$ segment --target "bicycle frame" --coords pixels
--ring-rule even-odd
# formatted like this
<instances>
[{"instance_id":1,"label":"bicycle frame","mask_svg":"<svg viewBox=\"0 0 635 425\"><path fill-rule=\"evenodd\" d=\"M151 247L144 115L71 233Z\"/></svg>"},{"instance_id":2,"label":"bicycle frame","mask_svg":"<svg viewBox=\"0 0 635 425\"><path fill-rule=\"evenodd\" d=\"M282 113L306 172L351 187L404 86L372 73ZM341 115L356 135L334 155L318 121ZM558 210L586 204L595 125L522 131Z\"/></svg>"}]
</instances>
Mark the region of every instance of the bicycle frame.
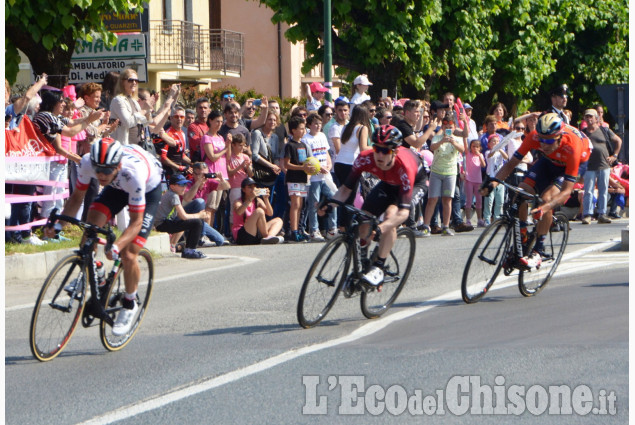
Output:
<instances>
[{"instance_id":1,"label":"bicycle frame","mask_svg":"<svg viewBox=\"0 0 635 425\"><path fill-rule=\"evenodd\" d=\"M510 200L510 207L506 209L504 216L512 225L510 228L513 232L514 249L513 249L515 257L514 261L522 257L533 248L536 240L536 235L532 235L528 240L524 248L520 228L520 221L519 214L520 206L525 202L533 201L535 205L539 205L542 201L537 194L532 194L518 187L512 185L502 180L494 179L496 181L515 193L515 194Z\"/></svg>"},{"instance_id":2,"label":"bicycle frame","mask_svg":"<svg viewBox=\"0 0 635 425\"><path fill-rule=\"evenodd\" d=\"M89 309L84 312L104 321L113 327L114 323L110 313L115 310L106 311L105 307L105 296L113 282L120 265L121 261L117 259L104 285L100 288L97 279L97 274L95 258L96 244L103 242L106 246L106 250L109 250L116 238L115 234L108 228L104 229L90 224L84 223L71 216L58 215L55 209L51 214L49 221L63 220L79 226L84 229L84 240L79 250L74 251L82 258L83 265L87 266L89 286L92 296L87 302ZM98 234L103 234L107 238L105 242L101 241ZM59 306L53 304L56 298L51 301L52 308L58 308ZM92 319L87 319L89 326ZM79 290L76 286L75 291ZM70 309L71 305L66 308Z\"/></svg>"},{"instance_id":3,"label":"bicycle frame","mask_svg":"<svg viewBox=\"0 0 635 425\"><path fill-rule=\"evenodd\" d=\"M373 231L377 232L379 223L376 217L363 213L356 208L344 203L333 200L333 202L349 210L352 214L350 222L350 226L345 233L345 237L352 252L352 259L353 269L349 276L354 276L354 282L349 279L345 279L343 289L346 297L351 297L354 293L362 291L364 287L356 284L363 281L361 277L369 262L368 252L363 253L360 240L359 230L359 226L367 222L371 225L369 236ZM353 283L355 283L350 292L345 290Z\"/></svg>"}]
</instances>

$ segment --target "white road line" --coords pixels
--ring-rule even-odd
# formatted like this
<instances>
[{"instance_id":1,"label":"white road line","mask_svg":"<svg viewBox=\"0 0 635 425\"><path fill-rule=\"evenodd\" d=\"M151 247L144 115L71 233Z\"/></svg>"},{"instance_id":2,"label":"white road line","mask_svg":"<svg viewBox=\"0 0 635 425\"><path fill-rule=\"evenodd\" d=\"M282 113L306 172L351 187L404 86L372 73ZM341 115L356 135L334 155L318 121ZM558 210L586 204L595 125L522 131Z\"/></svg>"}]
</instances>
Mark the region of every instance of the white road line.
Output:
<instances>
[{"instance_id":1,"label":"white road line","mask_svg":"<svg viewBox=\"0 0 635 425\"><path fill-rule=\"evenodd\" d=\"M78 425L97 425L108 424L132 417L164 406L168 404L224 385L264 371L302 356L343 344L355 341L375 333L394 323L425 312L440 305L461 299L461 293L460 289L442 295L368 323L360 327L349 334L332 340L288 351L240 369L232 371L220 376L205 379L190 385L182 386L172 391L158 395L95 417ZM616 243L613 241L608 241L563 256L561 265L567 261L584 255L589 252L606 249ZM496 282L492 290L497 290L517 284L517 276L511 276L503 280ZM570 272L580 270L579 266ZM555 275L561 275L558 270ZM597 267L598 263L592 266Z\"/></svg>"},{"instance_id":2,"label":"white road line","mask_svg":"<svg viewBox=\"0 0 635 425\"><path fill-rule=\"evenodd\" d=\"M209 255L207 256L213 259L237 259L238 262L226 265L207 268L193 271L186 273L179 274L179 279L197 275L200 274L223 270L244 265L251 264L262 260L253 257L218 255ZM12 312L27 309L32 309L36 306L34 302L29 304L24 304L5 308L5 312ZM173 280L178 277L170 276L161 278L154 279L155 284Z\"/></svg>"}]
</instances>

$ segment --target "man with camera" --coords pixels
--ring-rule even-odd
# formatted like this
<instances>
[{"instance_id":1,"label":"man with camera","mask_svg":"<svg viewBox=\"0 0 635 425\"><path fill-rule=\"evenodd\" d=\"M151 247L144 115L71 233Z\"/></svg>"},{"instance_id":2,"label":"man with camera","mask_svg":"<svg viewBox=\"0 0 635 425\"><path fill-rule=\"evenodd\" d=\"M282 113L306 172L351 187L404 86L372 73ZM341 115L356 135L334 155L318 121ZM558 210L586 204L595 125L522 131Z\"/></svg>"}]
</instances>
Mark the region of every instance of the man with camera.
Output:
<instances>
[{"instance_id":1,"label":"man with camera","mask_svg":"<svg viewBox=\"0 0 635 425\"><path fill-rule=\"evenodd\" d=\"M158 231L174 234L181 232L187 232L185 248L182 252L182 258L197 259L206 258L206 255L196 249L200 240L203 229L204 220L208 214L205 210L192 214L188 214L183 207L180 198L183 196L188 180L180 174L174 174L169 180L169 190L164 193L159 204L155 218L155 226Z\"/></svg>"}]
</instances>

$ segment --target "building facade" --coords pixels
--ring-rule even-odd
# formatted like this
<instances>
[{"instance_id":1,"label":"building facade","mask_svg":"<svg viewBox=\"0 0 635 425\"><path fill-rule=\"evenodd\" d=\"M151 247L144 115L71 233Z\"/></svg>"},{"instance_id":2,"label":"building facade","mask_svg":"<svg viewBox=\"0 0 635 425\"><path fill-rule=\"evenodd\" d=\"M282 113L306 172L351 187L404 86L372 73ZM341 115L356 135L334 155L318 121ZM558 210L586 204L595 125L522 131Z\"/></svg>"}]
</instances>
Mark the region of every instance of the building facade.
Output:
<instances>
[{"instance_id":1,"label":"building facade","mask_svg":"<svg viewBox=\"0 0 635 425\"><path fill-rule=\"evenodd\" d=\"M323 81L322 67L317 67L307 74L302 74L301 67L305 55L303 43L292 44L283 35L288 28L287 24L272 24L273 11L253 0L151 0L144 16L144 25L147 43L147 81L140 86L158 91L175 82L198 86L200 90L231 85L242 91L252 89L267 96L298 97L305 95L305 85L315 81ZM24 55L18 82L26 86L33 81L31 69ZM338 96L336 87L333 95Z\"/></svg>"}]
</instances>

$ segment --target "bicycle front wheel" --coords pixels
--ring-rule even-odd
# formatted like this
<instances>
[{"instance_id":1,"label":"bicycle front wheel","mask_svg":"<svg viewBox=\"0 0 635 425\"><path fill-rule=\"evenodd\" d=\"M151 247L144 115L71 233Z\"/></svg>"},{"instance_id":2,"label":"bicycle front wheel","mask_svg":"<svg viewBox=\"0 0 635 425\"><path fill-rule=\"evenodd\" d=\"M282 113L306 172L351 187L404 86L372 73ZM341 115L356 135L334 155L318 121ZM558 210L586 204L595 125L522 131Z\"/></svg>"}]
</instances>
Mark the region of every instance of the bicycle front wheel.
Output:
<instances>
[{"instance_id":1,"label":"bicycle front wheel","mask_svg":"<svg viewBox=\"0 0 635 425\"><path fill-rule=\"evenodd\" d=\"M497 219L491 225L486 228L477 240L470 254L463 273L461 289L462 293L462 297L465 303L474 303L480 300L492 286L511 251L512 235L512 229L508 222L502 219Z\"/></svg>"},{"instance_id":2,"label":"bicycle front wheel","mask_svg":"<svg viewBox=\"0 0 635 425\"><path fill-rule=\"evenodd\" d=\"M118 351L127 345L135 335L145 315L152 294L153 286L153 278L154 270L152 257L150 253L147 249L142 249L137 256L137 261L140 271L140 275L139 284L137 290L136 302L139 308L136 316L133 320L133 324L130 330L127 334L121 336L117 336L112 333L112 327L102 320L100 324L100 333L101 341L105 348L110 351ZM114 320L121 307L121 303L125 293L125 285L123 277L123 266L118 271L107 295L105 308L110 317Z\"/></svg>"},{"instance_id":3,"label":"bicycle front wheel","mask_svg":"<svg viewBox=\"0 0 635 425\"><path fill-rule=\"evenodd\" d=\"M416 245L415 244L415 237L411 229L405 228L400 228L397 232L397 237L389 256L387 257L384 269L384 281L380 287L371 289L362 293L360 301L362 312L366 318L372 319L380 316L386 312L396 300L406 283L414 261Z\"/></svg>"},{"instance_id":4,"label":"bicycle front wheel","mask_svg":"<svg viewBox=\"0 0 635 425\"><path fill-rule=\"evenodd\" d=\"M533 296L542 290L547 284L555 272L560 262L565 250L567 244L569 232L569 224L567 216L560 212L556 212L553 216L553 222L544 242L544 251L541 255L541 264L539 268L533 268L529 271L523 270L520 272L518 281L520 294L527 297Z\"/></svg>"},{"instance_id":5,"label":"bicycle front wheel","mask_svg":"<svg viewBox=\"0 0 635 425\"><path fill-rule=\"evenodd\" d=\"M86 271L81 257L77 254L67 256L57 263L46 279L37 299L30 324L30 348L33 355L36 359L42 362L52 360L62 352L72 337L84 309L86 282Z\"/></svg>"},{"instance_id":6,"label":"bicycle front wheel","mask_svg":"<svg viewBox=\"0 0 635 425\"><path fill-rule=\"evenodd\" d=\"M299 296L297 308L297 316L299 324L305 328L313 327L323 320L334 304L348 275L351 258L349 245L342 234L327 242L320 251L311 266L306 276Z\"/></svg>"}]
</instances>

